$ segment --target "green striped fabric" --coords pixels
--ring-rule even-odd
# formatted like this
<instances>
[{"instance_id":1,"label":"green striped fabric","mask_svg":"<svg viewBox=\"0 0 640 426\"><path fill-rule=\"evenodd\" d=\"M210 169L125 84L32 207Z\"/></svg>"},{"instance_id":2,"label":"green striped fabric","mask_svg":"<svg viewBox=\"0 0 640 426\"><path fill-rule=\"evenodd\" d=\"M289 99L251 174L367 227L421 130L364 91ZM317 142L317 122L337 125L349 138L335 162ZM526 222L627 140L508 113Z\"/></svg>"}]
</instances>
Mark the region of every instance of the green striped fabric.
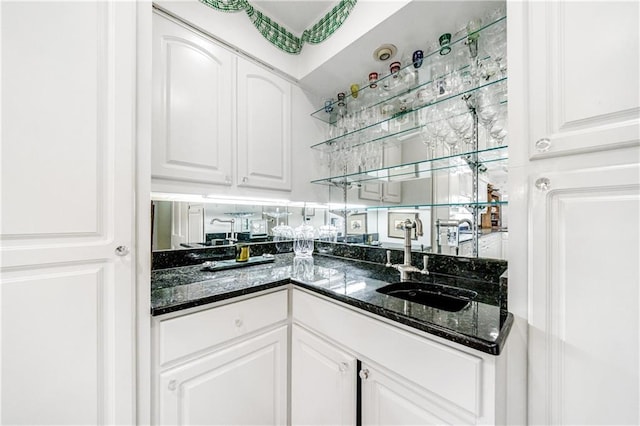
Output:
<instances>
[{"instance_id":1,"label":"green striped fabric","mask_svg":"<svg viewBox=\"0 0 640 426\"><path fill-rule=\"evenodd\" d=\"M307 28L299 38L261 12L257 10L246 0L199 0L203 3L215 9L227 12L245 11L253 24L264 37L274 45L285 52L293 54L299 54L303 47L304 43L318 44L326 39L336 31L346 19L358 0L343 0L308 30Z\"/></svg>"}]
</instances>

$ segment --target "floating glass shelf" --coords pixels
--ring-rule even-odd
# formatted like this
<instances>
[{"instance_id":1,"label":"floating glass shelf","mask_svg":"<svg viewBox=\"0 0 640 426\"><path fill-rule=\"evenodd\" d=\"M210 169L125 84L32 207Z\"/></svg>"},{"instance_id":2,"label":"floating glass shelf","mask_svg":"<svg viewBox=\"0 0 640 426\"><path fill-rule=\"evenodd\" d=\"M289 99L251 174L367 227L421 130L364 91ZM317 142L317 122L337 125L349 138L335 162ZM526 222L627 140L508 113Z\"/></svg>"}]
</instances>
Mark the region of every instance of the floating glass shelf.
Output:
<instances>
[{"instance_id":1,"label":"floating glass shelf","mask_svg":"<svg viewBox=\"0 0 640 426\"><path fill-rule=\"evenodd\" d=\"M381 121L361 127L355 130L313 145L310 148L326 151L331 151L335 149L336 142L344 140L349 140L360 136L363 132L388 123L388 127L392 128L392 122L401 118L405 115L412 114L424 108L429 108L442 103L482 89L487 87L499 85L506 82L507 78L503 77L496 80L490 81L478 86L465 91L444 96L431 103L417 107L403 113L400 113ZM368 139L360 141L354 141L351 146L355 147L369 143L381 141L392 138L397 139L407 139L415 135L422 128L423 124L417 124L409 127L403 126L396 131L381 131L379 135L375 135ZM506 101L501 101L499 106L506 106ZM506 91L506 83L504 88Z\"/></svg>"},{"instance_id":2,"label":"floating glass shelf","mask_svg":"<svg viewBox=\"0 0 640 426\"><path fill-rule=\"evenodd\" d=\"M495 26L503 24L499 24L506 20L506 16L503 16L483 26L471 35L480 35L479 40L483 40L482 35L489 28L495 29ZM312 116L320 120L328 123L332 122L330 114L325 111L325 106L312 113ZM449 45L452 48L460 43L465 42L468 38L468 34L463 34L452 40ZM423 66L428 66L427 62L431 60L433 56L439 54L440 49L438 48L437 50L424 54L423 62ZM358 98L368 90L371 83L368 81L359 85ZM379 86L379 90L383 90L382 87L386 79L392 77L391 73L382 76L375 82ZM346 89L345 92L345 98L347 109L350 102L353 99ZM400 73L402 73L407 68L413 68L413 62L407 64L403 64ZM416 90L421 87L433 83L430 81L418 86L411 90ZM334 99L331 104L332 109L335 109L338 101ZM393 98L388 98L385 100L392 99Z\"/></svg>"},{"instance_id":3,"label":"floating glass shelf","mask_svg":"<svg viewBox=\"0 0 640 426\"><path fill-rule=\"evenodd\" d=\"M363 183L379 183L400 182L429 178L435 172L443 170L462 169L467 172L476 164L479 172L490 172L501 168L506 165L508 158L508 147L504 145L483 150L462 153L449 156L403 164L394 166L343 175L324 178L312 181L312 183L342 187L343 185L356 186Z\"/></svg>"},{"instance_id":4,"label":"floating glass shelf","mask_svg":"<svg viewBox=\"0 0 640 426\"><path fill-rule=\"evenodd\" d=\"M490 202L463 202L441 203L410 204L406 205L390 205L372 206L368 206L364 209L367 211L383 210L412 209L428 208L447 207L458 207L470 209L483 209L492 206L508 206L508 201L492 201Z\"/></svg>"}]
</instances>

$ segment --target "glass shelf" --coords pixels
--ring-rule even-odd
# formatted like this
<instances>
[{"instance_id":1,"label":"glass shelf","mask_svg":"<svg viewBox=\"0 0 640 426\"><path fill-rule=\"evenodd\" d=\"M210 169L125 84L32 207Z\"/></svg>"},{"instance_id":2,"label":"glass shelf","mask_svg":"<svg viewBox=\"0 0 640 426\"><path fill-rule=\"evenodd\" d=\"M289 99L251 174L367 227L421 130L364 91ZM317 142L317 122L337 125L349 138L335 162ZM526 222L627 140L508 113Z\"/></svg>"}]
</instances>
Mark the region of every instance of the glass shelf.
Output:
<instances>
[{"instance_id":1,"label":"glass shelf","mask_svg":"<svg viewBox=\"0 0 640 426\"><path fill-rule=\"evenodd\" d=\"M414 108L406 112L395 115L386 119L357 129L334 138L329 139L311 146L314 149L324 151L331 151L335 149L335 143L342 140L348 140L367 130L372 129L385 123L389 123L389 127L391 127L392 121L402 117L404 115L410 114L451 100L487 87L501 85L500 88L506 89L506 84L500 85L508 80L505 76L496 80L490 81L478 86L465 91L444 96L428 104ZM354 142L350 147L356 147L368 143L381 141L392 138L399 139L409 138L422 128L422 124L418 124L409 127L401 128L396 131L388 132L378 136L377 135L368 140ZM500 105L506 105L507 101L501 101Z\"/></svg>"},{"instance_id":2,"label":"glass shelf","mask_svg":"<svg viewBox=\"0 0 640 426\"><path fill-rule=\"evenodd\" d=\"M350 187L365 183L376 183L403 182L428 178L436 171L462 169L466 171L471 170L475 164L479 167L478 171L482 173L500 169L507 164L508 156L507 145L469 152L436 158L376 169L313 180L311 183L342 187L346 184Z\"/></svg>"},{"instance_id":3,"label":"glass shelf","mask_svg":"<svg viewBox=\"0 0 640 426\"><path fill-rule=\"evenodd\" d=\"M385 210L412 209L428 208L447 207L457 207L466 208L470 210L475 209L484 209L493 206L508 206L508 201L488 201L486 202L463 202L441 203L410 204L406 205L391 205L369 206L365 207L364 210L369 211Z\"/></svg>"},{"instance_id":4,"label":"glass shelf","mask_svg":"<svg viewBox=\"0 0 640 426\"><path fill-rule=\"evenodd\" d=\"M501 23L506 20L506 16L503 16L485 25L470 35L480 35L479 40L483 40L482 35L489 28L495 29L497 25L502 25ZM316 118L327 123L332 123L331 115L325 111L325 106L310 114ZM433 59L434 55L439 55L440 48L424 54L422 67L428 66L428 62ZM468 34L464 34L452 39L449 45L452 49L468 39ZM359 85L358 97L361 97L369 89L369 85L373 83L368 81ZM382 90L385 80L392 77L391 72L380 77L375 83L379 87L378 90ZM352 99L353 99L349 90L345 90L345 101L347 108ZM401 66L400 73L406 72L406 68L413 68L414 64L412 62ZM413 88L411 91L417 90L421 87L432 84L431 80ZM331 107L334 111L339 100L332 99ZM489 58L483 57L482 60ZM378 103L371 105L369 106L374 106ZM385 98L387 100L392 98Z\"/></svg>"}]
</instances>

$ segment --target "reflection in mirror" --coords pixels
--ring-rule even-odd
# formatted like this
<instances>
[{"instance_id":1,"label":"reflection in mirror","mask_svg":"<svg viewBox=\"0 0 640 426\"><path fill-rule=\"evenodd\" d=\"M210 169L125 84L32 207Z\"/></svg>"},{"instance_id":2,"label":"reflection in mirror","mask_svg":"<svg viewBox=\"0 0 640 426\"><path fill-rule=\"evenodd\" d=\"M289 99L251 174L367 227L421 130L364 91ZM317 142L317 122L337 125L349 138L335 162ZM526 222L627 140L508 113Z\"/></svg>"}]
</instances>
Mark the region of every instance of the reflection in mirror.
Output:
<instances>
[{"instance_id":1,"label":"reflection in mirror","mask_svg":"<svg viewBox=\"0 0 640 426\"><path fill-rule=\"evenodd\" d=\"M424 164L414 167L411 162L424 157L425 146L420 139L415 137L385 147L383 158L391 159L391 164L407 164L388 171L376 171L357 176L358 182L351 181L346 177L347 186L340 181L329 187L329 198L331 203L338 206L335 224L346 232L348 241L354 243L377 244L390 248L403 248L402 234L394 228L401 219L413 219L417 213L424 226L424 236L411 240L412 250L470 257L474 256L473 247L473 210L477 209L477 252L479 257L507 259L508 219L506 204L501 204L508 200L506 162L497 162L486 167L478 174L478 184L474 186L472 169L466 160L460 157L452 158L446 167ZM365 231L376 235L370 240L364 240L351 236ZM446 158L447 152L438 152L437 156ZM482 206L471 205L475 197ZM487 206L488 201L496 204ZM366 222L362 217L366 212Z\"/></svg>"},{"instance_id":2,"label":"reflection in mirror","mask_svg":"<svg viewBox=\"0 0 640 426\"><path fill-rule=\"evenodd\" d=\"M273 239L273 229L277 226L287 226L296 227L305 223L317 228L325 224L326 209L313 209L301 207L221 204L185 201L152 200L153 225L152 236L152 251L230 245L239 242L261 242Z\"/></svg>"}]
</instances>

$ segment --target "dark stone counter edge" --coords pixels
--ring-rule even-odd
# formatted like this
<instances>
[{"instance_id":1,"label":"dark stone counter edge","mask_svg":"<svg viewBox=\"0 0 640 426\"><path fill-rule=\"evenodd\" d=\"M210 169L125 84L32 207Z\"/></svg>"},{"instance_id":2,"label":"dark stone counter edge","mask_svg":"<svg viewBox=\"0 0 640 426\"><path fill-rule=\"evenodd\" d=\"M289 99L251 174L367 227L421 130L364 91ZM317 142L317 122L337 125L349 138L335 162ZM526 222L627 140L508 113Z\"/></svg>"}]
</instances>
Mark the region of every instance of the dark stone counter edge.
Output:
<instances>
[{"instance_id":1,"label":"dark stone counter edge","mask_svg":"<svg viewBox=\"0 0 640 426\"><path fill-rule=\"evenodd\" d=\"M161 308L151 308L151 315L156 316L204 305L237 297L258 292L269 289L290 284L291 280L288 278L245 288L239 290L231 291L194 300L173 305L169 305Z\"/></svg>"},{"instance_id":2,"label":"dark stone counter edge","mask_svg":"<svg viewBox=\"0 0 640 426\"><path fill-rule=\"evenodd\" d=\"M453 331L449 329L430 323L424 322L359 300L322 289L291 279L285 279L277 281L199 299L161 308L152 308L151 313L153 317L190 308L204 305L290 284L294 285L328 297L388 319L443 338L450 341L493 355L500 355L513 323L513 314L506 312L502 313L505 317L497 339L493 342L487 341Z\"/></svg>"}]
</instances>

